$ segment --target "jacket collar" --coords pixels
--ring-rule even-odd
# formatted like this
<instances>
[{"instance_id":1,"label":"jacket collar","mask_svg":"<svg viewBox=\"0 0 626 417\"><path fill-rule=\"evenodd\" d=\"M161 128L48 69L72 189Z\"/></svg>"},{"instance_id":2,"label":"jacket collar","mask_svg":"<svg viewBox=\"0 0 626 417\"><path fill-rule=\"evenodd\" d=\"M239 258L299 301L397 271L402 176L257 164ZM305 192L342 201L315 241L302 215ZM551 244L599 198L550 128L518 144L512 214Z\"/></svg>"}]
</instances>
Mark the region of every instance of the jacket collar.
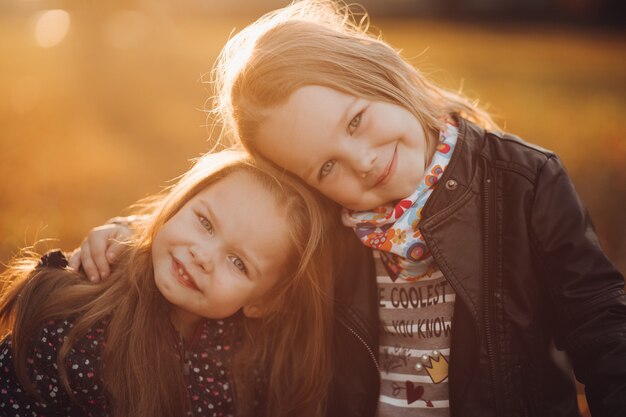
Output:
<instances>
[{"instance_id":1,"label":"jacket collar","mask_svg":"<svg viewBox=\"0 0 626 417\"><path fill-rule=\"evenodd\" d=\"M485 130L479 126L464 119L457 115L452 115L458 126L459 132L455 150L449 164L427 202L422 212L423 222L428 222L430 217L435 217L466 193L468 189L477 187L478 182L472 180L476 174L480 156L485 144L484 138ZM474 192L480 192L480 190L474 188ZM456 182L451 185L448 181Z\"/></svg>"}]
</instances>

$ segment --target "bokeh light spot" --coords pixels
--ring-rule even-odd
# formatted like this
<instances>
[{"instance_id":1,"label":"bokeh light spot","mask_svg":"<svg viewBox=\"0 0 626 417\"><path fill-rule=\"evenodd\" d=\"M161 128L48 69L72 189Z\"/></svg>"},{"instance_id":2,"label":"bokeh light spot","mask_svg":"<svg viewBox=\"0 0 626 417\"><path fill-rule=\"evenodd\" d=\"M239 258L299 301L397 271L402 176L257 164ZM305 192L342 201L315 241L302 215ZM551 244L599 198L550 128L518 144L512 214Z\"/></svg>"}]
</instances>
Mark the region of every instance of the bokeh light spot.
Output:
<instances>
[{"instance_id":1,"label":"bokeh light spot","mask_svg":"<svg viewBox=\"0 0 626 417\"><path fill-rule=\"evenodd\" d=\"M35 37L38 45L45 48L53 47L63 41L70 29L70 14L64 10L58 9L42 12L37 19L35 27Z\"/></svg>"}]
</instances>

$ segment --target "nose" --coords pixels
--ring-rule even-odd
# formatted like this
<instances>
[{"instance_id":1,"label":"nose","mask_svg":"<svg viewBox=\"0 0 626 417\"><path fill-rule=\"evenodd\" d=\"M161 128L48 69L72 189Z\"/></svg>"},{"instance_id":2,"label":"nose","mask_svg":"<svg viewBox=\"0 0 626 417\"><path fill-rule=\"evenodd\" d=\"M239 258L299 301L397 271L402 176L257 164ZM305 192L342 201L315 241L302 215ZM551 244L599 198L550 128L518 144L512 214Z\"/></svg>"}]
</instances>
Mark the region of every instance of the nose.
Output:
<instances>
[{"instance_id":1,"label":"nose","mask_svg":"<svg viewBox=\"0 0 626 417\"><path fill-rule=\"evenodd\" d=\"M355 146L352 151L351 161L353 168L357 174L360 178L365 178L375 165L377 159L377 155L374 149L370 147L365 144L359 146Z\"/></svg>"},{"instance_id":2,"label":"nose","mask_svg":"<svg viewBox=\"0 0 626 417\"><path fill-rule=\"evenodd\" d=\"M208 246L209 245L194 245L189 248L193 262L201 268L205 272L209 273L213 271L214 266L214 262L212 252Z\"/></svg>"}]
</instances>

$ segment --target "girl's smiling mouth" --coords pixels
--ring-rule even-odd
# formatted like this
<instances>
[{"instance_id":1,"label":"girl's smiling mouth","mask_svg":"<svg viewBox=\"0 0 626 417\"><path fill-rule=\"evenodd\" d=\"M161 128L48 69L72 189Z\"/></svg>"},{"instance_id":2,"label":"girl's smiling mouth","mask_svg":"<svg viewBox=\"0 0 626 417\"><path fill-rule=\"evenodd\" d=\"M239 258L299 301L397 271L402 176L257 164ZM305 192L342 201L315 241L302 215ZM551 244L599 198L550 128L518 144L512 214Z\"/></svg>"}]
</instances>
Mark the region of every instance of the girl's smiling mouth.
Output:
<instances>
[{"instance_id":1,"label":"girl's smiling mouth","mask_svg":"<svg viewBox=\"0 0 626 417\"><path fill-rule=\"evenodd\" d=\"M184 286L197 291L201 291L200 290L195 283L195 282L191 276L186 270L182 263L172 256L172 272L177 278L180 283Z\"/></svg>"},{"instance_id":2,"label":"girl's smiling mouth","mask_svg":"<svg viewBox=\"0 0 626 417\"><path fill-rule=\"evenodd\" d=\"M374 183L374 187L385 185L389 180L392 176L395 171L397 163L397 145L396 143L392 157L388 165L387 165L375 184Z\"/></svg>"}]
</instances>

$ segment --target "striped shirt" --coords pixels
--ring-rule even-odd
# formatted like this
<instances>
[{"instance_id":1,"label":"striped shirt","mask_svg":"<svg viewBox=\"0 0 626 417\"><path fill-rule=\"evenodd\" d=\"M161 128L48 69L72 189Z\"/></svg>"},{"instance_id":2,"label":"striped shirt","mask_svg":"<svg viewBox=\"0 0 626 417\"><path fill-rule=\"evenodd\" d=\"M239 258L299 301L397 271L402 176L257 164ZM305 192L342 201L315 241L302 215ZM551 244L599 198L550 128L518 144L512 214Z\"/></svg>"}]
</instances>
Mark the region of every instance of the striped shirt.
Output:
<instances>
[{"instance_id":1,"label":"striped shirt","mask_svg":"<svg viewBox=\"0 0 626 417\"><path fill-rule=\"evenodd\" d=\"M379 292L380 342L381 389L378 410L378 417L431 416L440 417L449 416L448 364L455 293L437 268L428 275L410 281L399 278L394 282L387 273L380 259L378 251L374 251Z\"/></svg>"}]
</instances>

